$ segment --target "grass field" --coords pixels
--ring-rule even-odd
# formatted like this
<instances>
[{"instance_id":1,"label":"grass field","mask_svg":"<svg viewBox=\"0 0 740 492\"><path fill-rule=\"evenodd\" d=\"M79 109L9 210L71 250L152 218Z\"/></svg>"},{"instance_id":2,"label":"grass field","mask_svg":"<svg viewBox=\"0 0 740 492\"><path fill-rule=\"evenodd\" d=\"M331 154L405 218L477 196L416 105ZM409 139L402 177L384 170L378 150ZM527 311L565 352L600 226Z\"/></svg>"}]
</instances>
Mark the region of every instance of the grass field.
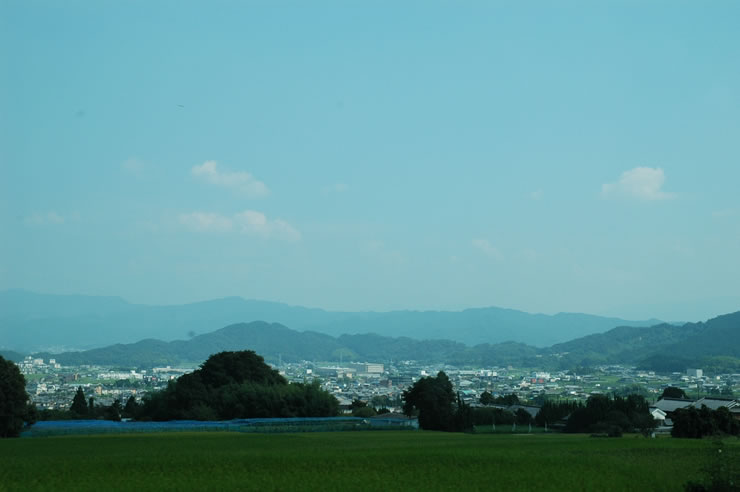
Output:
<instances>
[{"instance_id":1,"label":"grass field","mask_svg":"<svg viewBox=\"0 0 740 492\"><path fill-rule=\"evenodd\" d=\"M347 432L294 434L180 433L50 437L0 440L0 490L135 490L342 490L653 490L680 491L687 480L699 478L707 457L716 452L711 441L664 438L653 439L631 436L618 439L602 439L576 435L551 434L513 435L483 435L388 431L384 432ZM740 451L740 442L734 439L725 441L725 457L734 461Z\"/></svg>"}]
</instances>

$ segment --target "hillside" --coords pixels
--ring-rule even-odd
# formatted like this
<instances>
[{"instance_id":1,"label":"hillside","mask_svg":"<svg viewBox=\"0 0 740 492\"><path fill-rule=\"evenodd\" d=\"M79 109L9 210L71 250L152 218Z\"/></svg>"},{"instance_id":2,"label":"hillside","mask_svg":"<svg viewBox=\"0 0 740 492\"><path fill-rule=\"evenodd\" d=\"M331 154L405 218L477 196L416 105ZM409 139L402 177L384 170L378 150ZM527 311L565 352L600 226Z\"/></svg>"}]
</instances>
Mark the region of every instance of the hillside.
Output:
<instances>
[{"instance_id":1,"label":"hillside","mask_svg":"<svg viewBox=\"0 0 740 492\"><path fill-rule=\"evenodd\" d=\"M538 347L544 347L586 335L603 332L616 326L650 326L658 321L632 321L573 313L561 313L550 316L494 307L451 311L335 312L263 301L247 300L235 297L174 306L150 306L131 304L120 298L77 296L54 296L15 290L0 293L0 348L27 351L46 351L57 352L106 346L116 343L130 343L149 338L168 341L187 339L199 334L208 333L224 326L255 321L278 323L300 331L312 331L333 336L372 333L393 338L404 337L420 340L445 339L468 345L491 344L512 341Z\"/></svg>"},{"instance_id":2,"label":"hillside","mask_svg":"<svg viewBox=\"0 0 740 492\"><path fill-rule=\"evenodd\" d=\"M413 359L432 362L465 358L470 349L462 344L446 340L429 340L421 341L408 338L392 338L375 335L344 335L338 338L310 331L298 332L276 323L252 322L231 325L207 334L200 335L186 341L181 340L168 342L148 338L132 344L120 344L84 351L53 354L42 352L34 355L43 358L53 357L62 365L76 365L87 364L147 367L183 364L198 364L214 353L227 350L254 350L273 363L280 359L285 362L296 362L305 360L322 361L353 361Z\"/></svg>"},{"instance_id":3,"label":"hillside","mask_svg":"<svg viewBox=\"0 0 740 492\"><path fill-rule=\"evenodd\" d=\"M227 326L214 332L197 336L186 341L180 340L169 342L152 339L145 339L132 344L118 344L106 347L77 352L67 352L54 355L46 353L36 354L42 357L55 357L59 363L69 365L90 364L147 367L188 363L200 363L210 355L221 351L249 349L274 358L282 357L286 361L296 361L306 359L332 360L334 352L341 348L335 339L329 336L310 332L297 332L279 324L272 324L258 321Z\"/></svg>"},{"instance_id":4,"label":"hillside","mask_svg":"<svg viewBox=\"0 0 740 492\"><path fill-rule=\"evenodd\" d=\"M704 323L686 324L681 326L662 324L644 328L618 327L601 334L584 337L543 349L515 342L469 346L451 340L416 340L406 337L385 337L375 334L347 335L336 337L309 331L299 332L277 323L256 322L235 324L190 339L168 342L148 338L132 344L118 344L88 351L63 353L54 356L61 364L91 364L147 367L201 362L214 353L226 350L251 349L263 354L268 361L294 362L303 360L324 361L376 361L411 360L448 363L463 366L501 366L538 367L546 369L565 369L602 364L632 364L659 371L682 371L691 366L719 369L736 367L740 361L737 357L737 335L740 331L740 312L718 317ZM723 340L727 343L716 343L712 338ZM50 357L49 353L40 353L39 357Z\"/></svg>"},{"instance_id":5,"label":"hillside","mask_svg":"<svg viewBox=\"0 0 740 492\"><path fill-rule=\"evenodd\" d=\"M688 323L681 325L662 324L646 328L630 327L618 327L601 334L594 334L550 347L546 352L551 356L557 354L564 363L587 365L606 363L636 364L646 369L661 371L683 371L687 366L702 367L735 367L740 357L740 311L730 314L722 315L701 323Z\"/></svg>"}]
</instances>

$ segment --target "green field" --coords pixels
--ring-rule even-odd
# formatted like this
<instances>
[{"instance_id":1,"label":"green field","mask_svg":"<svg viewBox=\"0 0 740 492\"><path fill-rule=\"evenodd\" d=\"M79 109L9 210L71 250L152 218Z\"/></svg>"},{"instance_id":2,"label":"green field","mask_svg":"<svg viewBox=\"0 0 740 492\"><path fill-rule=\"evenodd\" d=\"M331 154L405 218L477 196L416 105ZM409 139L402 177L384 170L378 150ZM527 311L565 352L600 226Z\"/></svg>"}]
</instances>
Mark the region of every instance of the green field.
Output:
<instances>
[{"instance_id":1,"label":"green field","mask_svg":"<svg viewBox=\"0 0 740 492\"><path fill-rule=\"evenodd\" d=\"M616 439L603 439L561 434L503 435L483 435L388 431L285 434L194 433L143 434L6 439L0 441L0 490L222 490L227 489L278 490L535 490L681 490L685 481L702 477L700 470L715 450L712 441L664 438L654 439L632 436ZM739 440L725 440L724 456L735 461L740 451Z\"/></svg>"}]
</instances>

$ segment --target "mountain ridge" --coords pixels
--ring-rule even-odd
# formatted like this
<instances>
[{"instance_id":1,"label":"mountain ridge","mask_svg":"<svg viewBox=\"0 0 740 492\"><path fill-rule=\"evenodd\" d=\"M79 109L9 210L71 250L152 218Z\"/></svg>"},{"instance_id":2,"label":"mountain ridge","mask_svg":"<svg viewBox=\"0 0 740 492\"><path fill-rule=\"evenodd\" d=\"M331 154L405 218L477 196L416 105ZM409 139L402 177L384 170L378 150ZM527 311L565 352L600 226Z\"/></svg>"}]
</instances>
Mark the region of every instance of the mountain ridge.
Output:
<instances>
[{"instance_id":1,"label":"mountain ridge","mask_svg":"<svg viewBox=\"0 0 740 492\"><path fill-rule=\"evenodd\" d=\"M308 330L331 335L374 333L385 336L404 336L416 339L451 339L469 345L514 341L540 347L544 347L585 335L602 332L619 325L648 326L656 320L633 321L579 313L533 314L513 309L494 307L470 308L458 311L417 311L411 310L380 312L368 311L358 312L327 311L317 308L309 308L270 301L249 300L234 296L180 305L156 306L133 304L117 297L102 297L98 306L94 296L60 296L13 290L0 293L0 348L28 351L51 350L57 352L72 349L88 349L120 343L133 343L146 337L171 341L213 331L222 327L243 322L260 321L279 323L297 330Z\"/></svg>"},{"instance_id":2,"label":"mountain ridge","mask_svg":"<svg viewBox=\"0 0 740 492\"><path fill-rule=\"evenodd\" d=\"M564 369L603 364L633 364L664 371L685 370L688 364L714 364L719 355L728 359L721 362L732 367L740 367L740 344L735 341L740 331L740 311L716 317L701 323L690 323L680 326L665 323L649 327L616 327L602 334L591 335L545 348L538 348L515 342L469 346L450 340L416 340L406 337L386 337L375 334L345 334L337 337L310 331L298 332L278 323L256 322L235 324L186 340L166 341L147 339L131 344L118 344L88 351L58 354L54 356L59 363L72 365L89 364L112 365L118 364L150 367L160 365L203 362L210 354L225 350L254 349L268 360L290 362L303 360L326 361L373 361L408 360L449 363L454 365L539 367L549 369ZM718 352L712 343L702 345L696 341L716 337L726 342ZM692 353L687 356L679 349L691 346ZM52 357L42 353L35 357Z\"/></svg>"}]
</instances>

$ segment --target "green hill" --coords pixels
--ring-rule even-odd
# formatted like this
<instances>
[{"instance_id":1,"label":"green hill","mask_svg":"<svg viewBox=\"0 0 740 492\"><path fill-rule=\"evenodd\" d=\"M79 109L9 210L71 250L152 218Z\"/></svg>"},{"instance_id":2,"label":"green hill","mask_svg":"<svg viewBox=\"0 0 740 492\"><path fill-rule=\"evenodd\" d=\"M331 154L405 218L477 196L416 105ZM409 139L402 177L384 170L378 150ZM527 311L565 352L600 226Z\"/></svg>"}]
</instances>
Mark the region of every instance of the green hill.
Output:
<instances>
[{"instance_id":1,"label":"green hill","mask_svg":"<svg viewBox=\"0 0 740 492\"><path fill-rule=\"evenodd\" d=\"M55 351L87 349L119 343L131 343L148 338L170 341L189 338L196 334L210 333L227 325L260 321L281 324L303 332L311 331L336 337L346 334L356 335L370 333L392 338L405 337L418 340L445 339L468 345L491 344L513 341L539 347L543 347L593 333L600 333L616 326L647 326L655 324L658 320L632 321L574 313L560 313L555 315L533 314L515 310L492 307L450 311L334 312L276 303L232 297L182 305L154 306L131 304L120 298L77 296L57 296L14 290L0 293L0 348L24 351Z\"/></svg>"},{"instance_id":2,"label":"green hill","mask_svg":"<svg viewBox=\"0 0 740 492\"><path fill-rule=\"evenodd\" d=\"M588 335L542 349L514 341L470 346L457 341L441 339L416 339L404 336L390 337L374 334L344 334L337 337L309 330L297 331L280 324L261 321L232 324L212 332L194 336L187 340L163 341L149 338L128 344L120 344L79 352L67 352L59 354L39 353L39 357L53 357L65 365L95 364L147 367L201 362L213 353L235 350L253 350L264 355L266 360L292 362L304 360L323 361L370 361L415 360L423 362L441 362L464 366L500 366L539 367L545 369L565 369L603 364L630 364L658 371L682 371L689 367L701 367L718 372L736 372L740 370L740 311L711 319L705 322L674 325L663 323L648 327L619 326L604 333Z\"/></svg>"}]
</instances>

